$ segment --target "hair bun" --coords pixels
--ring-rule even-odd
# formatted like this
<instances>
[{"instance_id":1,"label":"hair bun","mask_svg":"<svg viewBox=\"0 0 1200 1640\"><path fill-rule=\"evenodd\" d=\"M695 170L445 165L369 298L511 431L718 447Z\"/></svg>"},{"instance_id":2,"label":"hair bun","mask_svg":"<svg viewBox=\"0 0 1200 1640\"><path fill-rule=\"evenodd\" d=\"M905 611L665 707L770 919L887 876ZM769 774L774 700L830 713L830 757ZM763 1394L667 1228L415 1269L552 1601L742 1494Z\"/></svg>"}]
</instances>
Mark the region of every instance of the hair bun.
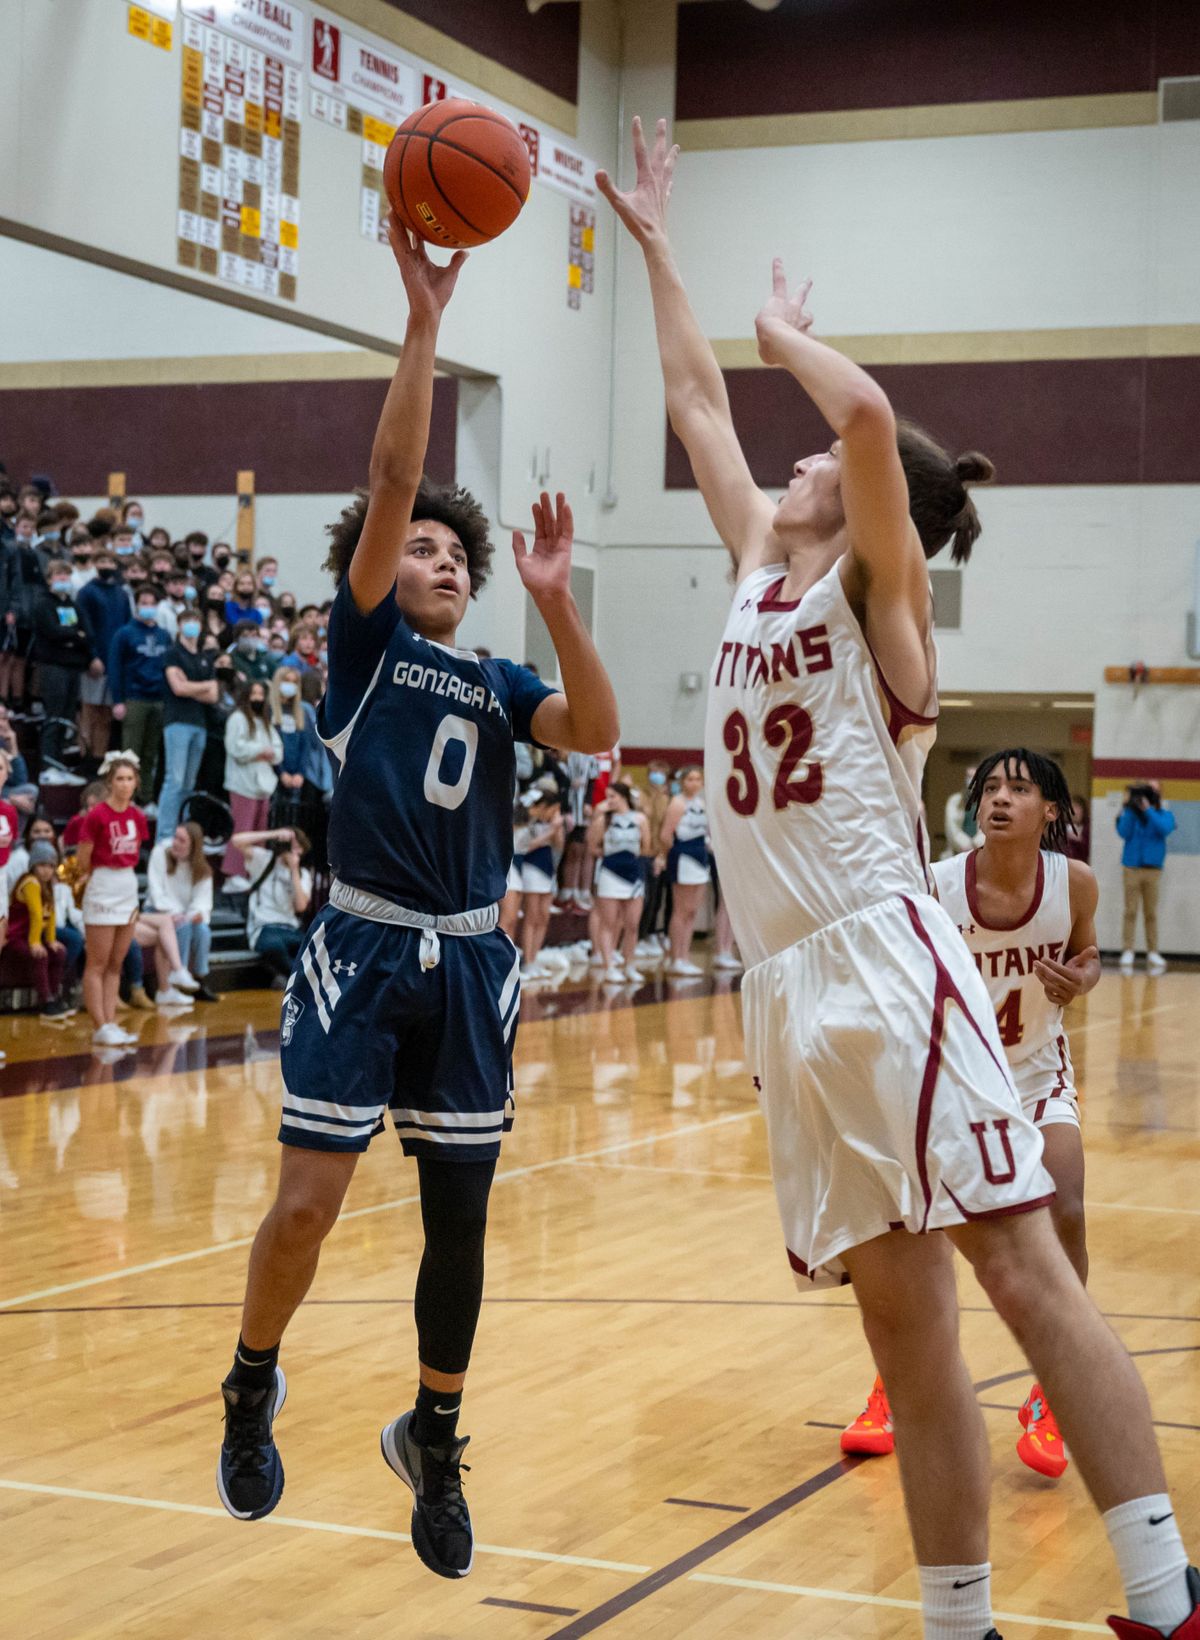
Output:
<instances>
[{"instance_id":1,"label":"hair bun","mask_svg":"<svg viewBox=\"0 0 1200 1640\"><path fill-rule=\"evenodd\" d=\"M955 462L955 472L963 485L976 484L986 484L992 481L995 475L994 465L988 458L978 451L970 451L960 455Z\"/></svg>"}]
</instances>

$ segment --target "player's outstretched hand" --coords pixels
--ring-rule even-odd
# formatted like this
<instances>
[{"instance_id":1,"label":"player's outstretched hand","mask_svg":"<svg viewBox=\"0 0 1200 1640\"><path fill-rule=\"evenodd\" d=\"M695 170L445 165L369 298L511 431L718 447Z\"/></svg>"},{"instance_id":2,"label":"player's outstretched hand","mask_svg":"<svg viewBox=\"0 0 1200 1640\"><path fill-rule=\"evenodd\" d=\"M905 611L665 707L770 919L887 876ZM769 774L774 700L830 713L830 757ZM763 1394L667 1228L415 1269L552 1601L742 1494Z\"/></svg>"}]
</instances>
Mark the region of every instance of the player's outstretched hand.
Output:
<instances>
[{"instance_id":1,"label":"player's outstretched hand","mask_svg":"<svg viewBox=\"0 0 1200 1640\"><path fill-rule=\"evenodd\" d=\"M760 357L767 365L780 362L774 344L781 328L807 333L813 325L812 315L807 312L806 305L812 286L812 279L805 279L794 294L789 294L782 259L774 258L772 265L772 294L756 316L756 333Z\"/></svg>"},{"instance_id":2,"label":"player's outstretched hand","mask_svg":"<svg viewBox=\"0 0 1200 1640\"><path fill-rule=\"evenodd\" d=\"M632 131L636 171L635 187L629 192L620 192L606 170L595 173L597 187L636 240L644 246L666 235L666 215L679 148L668 144L666 119L657 120L653 149L648 150L640 117L633 116Z\"/></svg>"},{"instance_id":3,"label":"player's outstretched hand","mask_svg":"<svg viewBox=\"0 0 1200 1640\"><path fill-rule=\"evenodd\" d=\"M1046 959L1034 961L1033 972L1042 984L1048 1000L1056 1006L1064 1006L1082 993L1085 988L1091 966L1099 957L1098 949L1093 945L1076 954L1065 964Z\"/></svg>"},{"instance_id":4,"label":"player's outstretched hand","mask_svg":"<svg viewBox=\"0 0 1200 1640\"><path fill-rule=\"evenodd\" d=\"M394 210L389 213L387 228L390 245L401 273L408 297L411 316L438 322L453 293L459 273L467 258L466 251L456 251L448 265L442 266L432 261L428 255L425 242L405 228Z\"/></svg>"},{"instance_id":5,"label":"player's outstretched hand","mask_svg":"<svg viewBox=\"0 0 1200 1640\"><path fill-rule=\"evenodd\" d=\"M524 585L533 598L569 592L573 528L573 514L564 494L559 492L553 505L547 492L542 492L540 500L532 506L534 537L532 548L528 548L524 532L514 530L513 547L517 570Z\"/></svg>"}]
</instances>

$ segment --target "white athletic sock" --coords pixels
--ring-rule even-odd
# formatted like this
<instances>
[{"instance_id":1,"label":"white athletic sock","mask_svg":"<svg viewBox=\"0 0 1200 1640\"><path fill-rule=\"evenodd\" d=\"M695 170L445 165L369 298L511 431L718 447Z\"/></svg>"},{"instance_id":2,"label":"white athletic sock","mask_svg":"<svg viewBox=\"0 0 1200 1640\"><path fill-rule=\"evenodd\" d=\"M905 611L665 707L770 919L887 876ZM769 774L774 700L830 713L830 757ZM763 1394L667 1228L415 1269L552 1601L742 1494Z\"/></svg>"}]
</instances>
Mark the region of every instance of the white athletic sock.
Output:
<instances>
[{"instance_id":1,"label":"white athletic sock","mask_svg":"<svg viewBox=\"0 0 1200 1640\"><path fill-rule=\"evenodd\" d=\"M982 1640L993 1627L990 1588L990 1562L977 1565L918 1567L920 1581L925 1640Z\"/></svg>"},{"instance_id":2,"label":"white athletic sock","mask_svg":"<svg viewBox=\"0 0 1200 1640\"><path fill-rule=\"evenodd\" d=\"M1133 1500L1104 1513L1103 1522L1118 1563L1130 1616L1136 1621L1157 1628L1167 1637L1187 1619L1193 1607L1186 1576L1188 1561L1169 1497L1162 1493Z\"/></svg>"}]
</instances>

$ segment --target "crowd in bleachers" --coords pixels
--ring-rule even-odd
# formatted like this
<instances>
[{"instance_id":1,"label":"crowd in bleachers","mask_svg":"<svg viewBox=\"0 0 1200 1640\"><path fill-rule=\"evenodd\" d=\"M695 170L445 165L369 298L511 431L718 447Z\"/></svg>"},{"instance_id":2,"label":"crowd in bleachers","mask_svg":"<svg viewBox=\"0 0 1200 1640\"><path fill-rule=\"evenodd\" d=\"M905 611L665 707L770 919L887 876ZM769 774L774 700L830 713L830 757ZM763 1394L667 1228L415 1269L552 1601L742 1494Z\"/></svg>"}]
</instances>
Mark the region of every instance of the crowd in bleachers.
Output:
<instances>
[{"instance_id":1,"label":"crowd in bleachers","mask_svg":"<svg viewBox=\"0 0 1200 1640\"><path fill-rule=\"evenodd\" d=\"M303 605L279 583L279 563L268 555L251 562L197 530L174 542L132 497L85 518L43 478L19 485L0 475L0 863L7 922L0 962L0 997L10 1006L35 1002L47 1021L69 1020L82 994L101 1046L120 1047L133 1038L115 1023L115 1007L180 1007L216 998L207 978L214 905L243 926L247 945L279 973L324 864L325 818L334 772L317 735L315 707L325 689L327 603ZM102 919L123 909L130 890L106 909L97 893L103 875L130 867L138 909L127 940Z\"/></svg>"},{"instance_id":2,"label":"crowd in bleachers","mask_svg":"<svg viewBox=\"0 0 1200 1640\"><path fill-rule=\"evenodd\" d=\"M316 707L325 688L329 602L301 604L283 585L273 555L250 560L198 530L174 541L133 497L85 517L41 478L17 486L0 473L0 898L8 912L0 958L0 1008L36 1006L46 1021L68 1022L84 1002L100 1047L123 1049L135 1038L116 1021L119 1009L182 1008L217 998L209 979L214 914L224 919L281 985L324 885L326 817L335 771L317 735ZM642 782L622 782L619 753L600 759L519 746L514 850L503 922L521 946L525 981L550 981L572 963L589 963L610 983L637 983L643 967L662 963L678 978L692 977L691 938L712 881L700 771L651 763ZM717 966L739 967L718 900L714 933Z\"/></svg>"}]
</instances>

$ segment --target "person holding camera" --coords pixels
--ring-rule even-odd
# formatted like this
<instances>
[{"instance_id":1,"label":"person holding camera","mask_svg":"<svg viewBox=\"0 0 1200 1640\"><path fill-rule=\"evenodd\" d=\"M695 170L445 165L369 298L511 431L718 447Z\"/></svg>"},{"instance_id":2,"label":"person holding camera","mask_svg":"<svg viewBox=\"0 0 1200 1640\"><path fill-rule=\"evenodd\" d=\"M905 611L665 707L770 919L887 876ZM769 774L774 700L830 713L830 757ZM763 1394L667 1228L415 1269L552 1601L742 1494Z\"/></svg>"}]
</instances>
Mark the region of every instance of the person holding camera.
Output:
<instances>
[{"instance_id":1,"label":"person holding camera","mask_svg":"<svg viewBox=\"0 0 1200 1640\"><path fill-rule=\"evenodd\" d=\"M1126 801L1116 820L1116 830L1123 840L1124 910L1122 948L1119 967L1123 973L1131 972L1134 964L1137 917L1140 902L1143 915L1147 950L1146 963L1149 974L1162 974L1168 965L1158 950L1158 909L1167 838L1176 826L1176 817L1162 806L1161 792L1156 782L1133 783L1126 788Z\"/></svg>"},{"instance_id":2,"label":"person holding camera","mask_svg":"<svg viewBox=\"0 0 1200 1640\"><path fill-rule=\"evenodd\" d=\"M301 864L310 847L308 838L297 828L282 828L278 830L234 833L232 845L244 856L247 874L251 880L247 918L248 944L263 957L281 980L286 980L302 941L300 918L309 907L313 883L312 872Z\"/></svg>"}]
</instances>

